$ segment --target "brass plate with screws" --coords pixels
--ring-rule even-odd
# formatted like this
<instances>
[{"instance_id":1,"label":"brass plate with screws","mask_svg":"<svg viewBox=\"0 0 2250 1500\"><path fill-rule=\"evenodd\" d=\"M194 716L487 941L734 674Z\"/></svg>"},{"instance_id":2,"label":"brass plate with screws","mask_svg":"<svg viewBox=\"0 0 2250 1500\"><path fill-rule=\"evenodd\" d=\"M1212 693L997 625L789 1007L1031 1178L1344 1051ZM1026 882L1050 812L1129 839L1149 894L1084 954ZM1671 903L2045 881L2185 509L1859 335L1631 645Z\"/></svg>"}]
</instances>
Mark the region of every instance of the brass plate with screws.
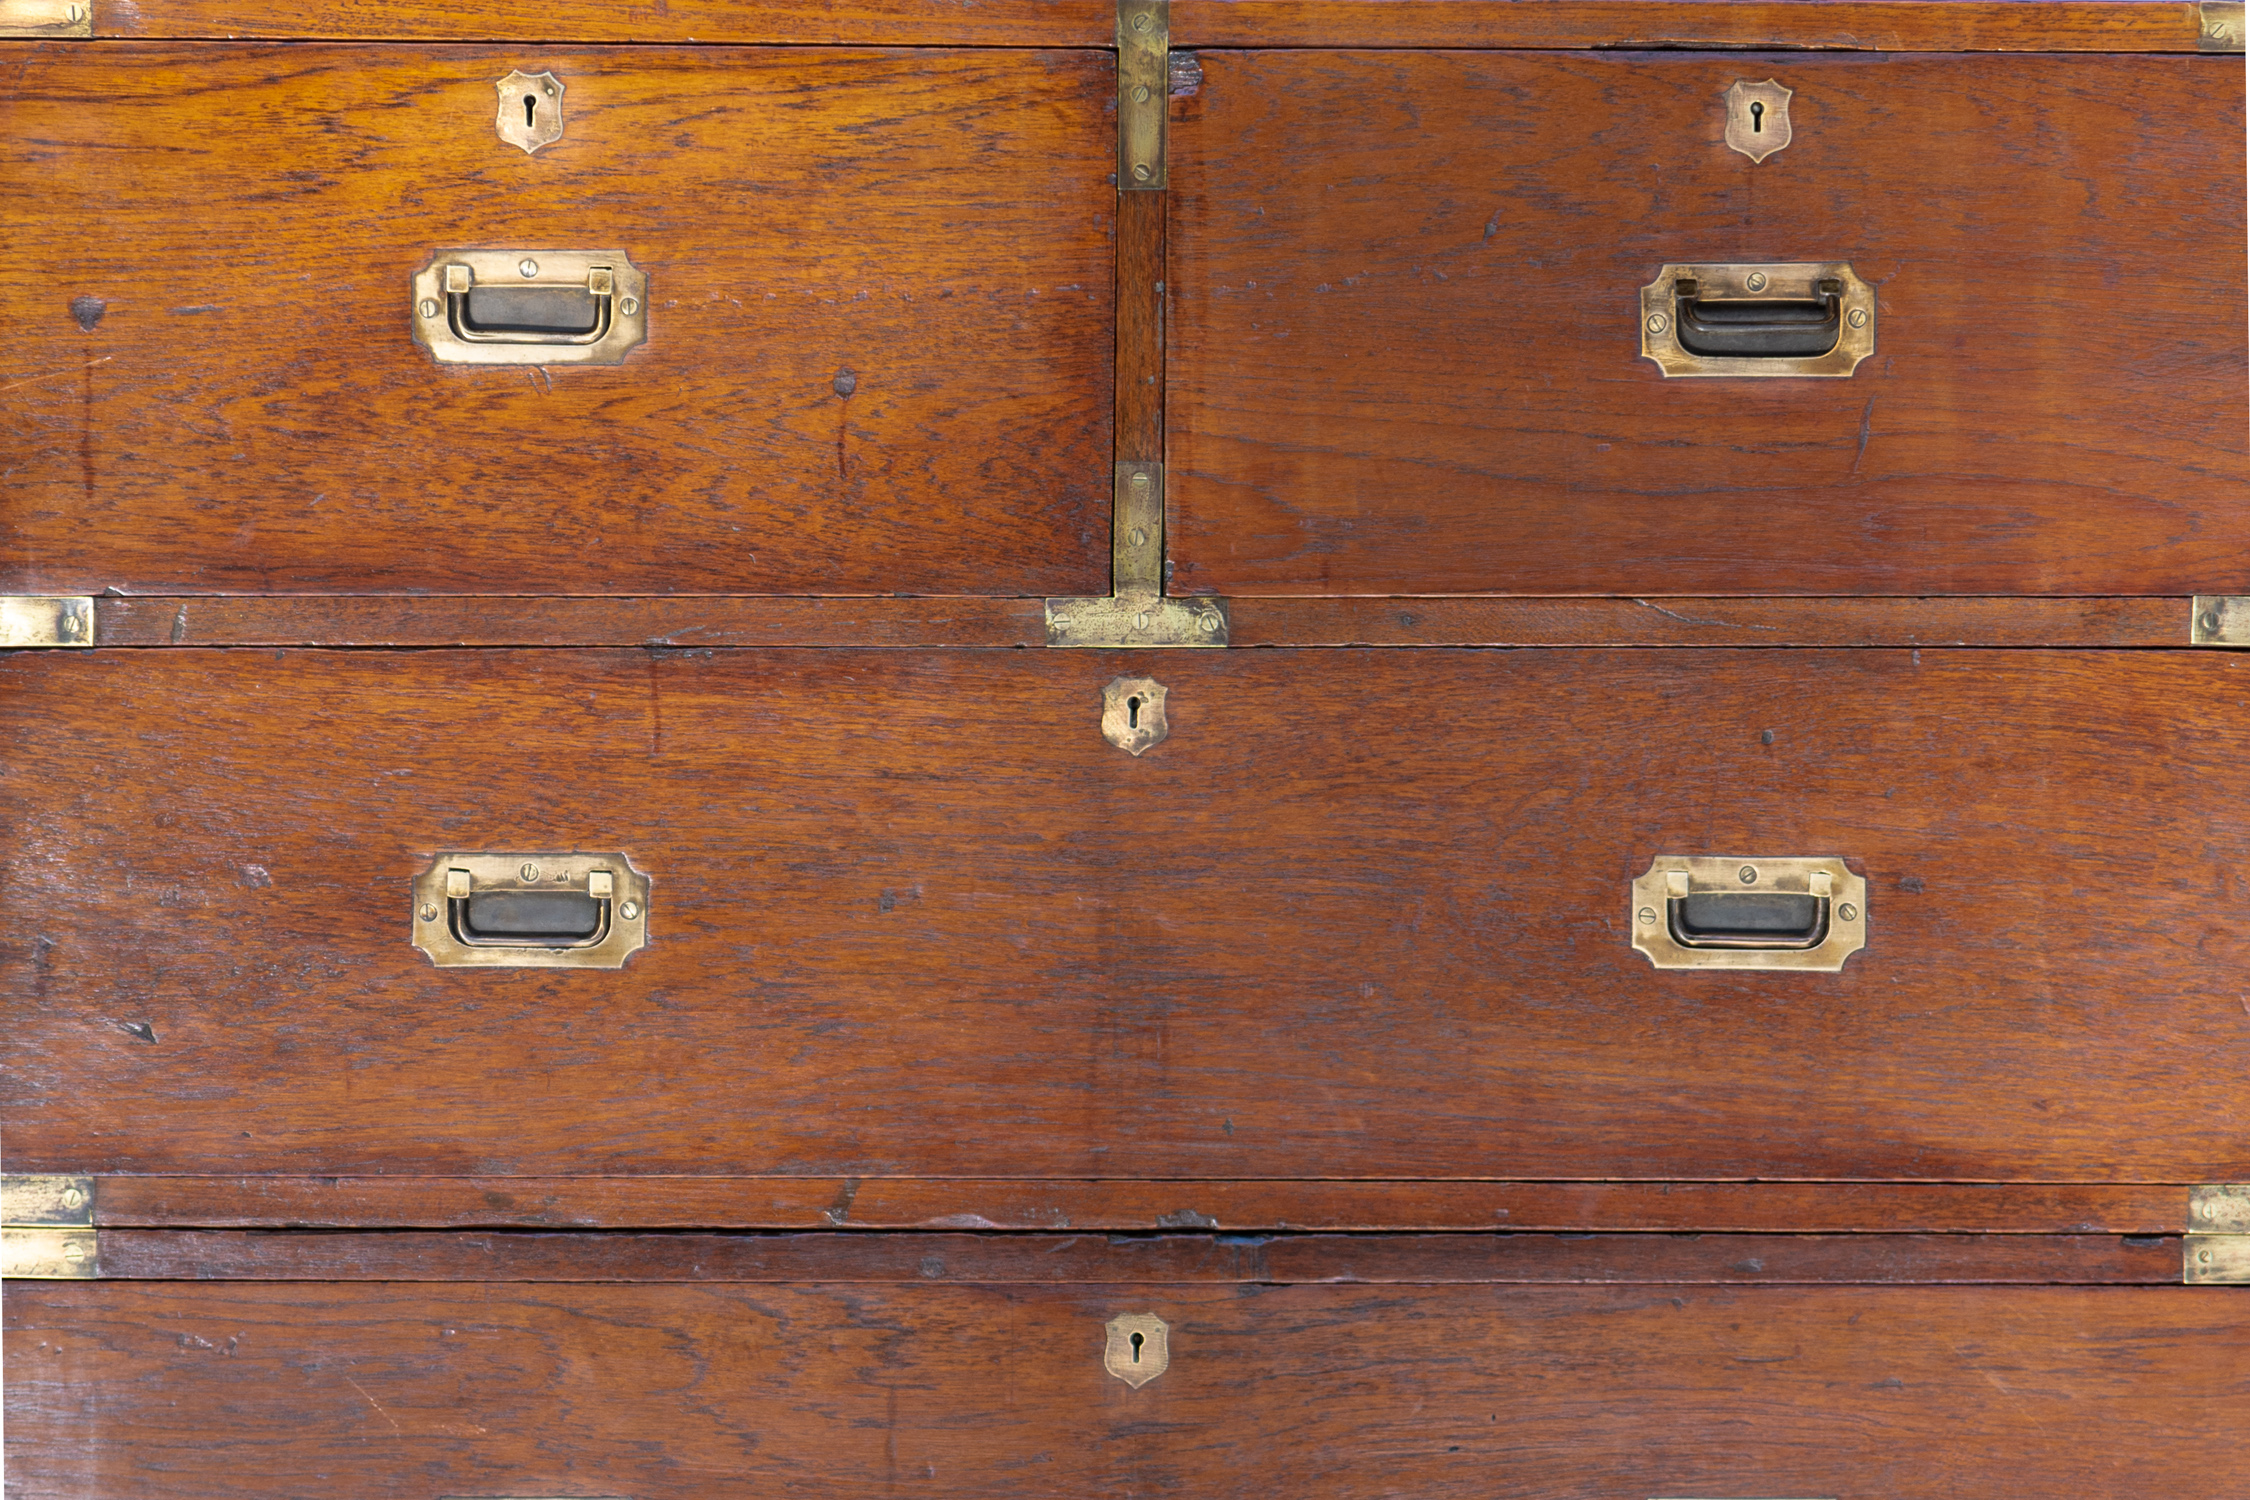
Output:
<instances>
[{"instance_id":1,"label":"brass plate with screws","mask_svg":"<svg viewBox=\"0 0 2250 1500\"><path fill-rule=\"evenodd\" d=\"M2191 599L2191 620L2190 643L2196 646L2229 647L2250 647L2250 596L2198 596Z\"/></svg>"},{"instance_id":2,"label":"brass plate with screws","mask_svg":"<svg viewBox=\"0 0 2250 1500\"><path fill-rule=\"evenodd\" d=\"M1772 378L1845 378L1875 351L1876 300L1873 288L1854 274L1848 262L1805 263L1665 264L1639 294L1641 355L1657 364L1666 377ZM1832 295L1836 300L1835 342L1819 352L1781 355L1726 355L1694 352L1681 338L1682 305L1691 295L1698 305L1748 309L1817 303Z\"/></svg>"},{"instance_id":3,"label":"brass plate with screws","mask_svg":"<svg viewBox=\"0 0 2250 1500\"><path fill-rule=\"evenodd\" d=\"M619 250L439 250L412 279L410 315L414 338L441 363L517 365L618 365L647 338L647 277ZM501 309L502 299L543 298L570 321L516 309L497 311L494 318L480 321L479 299ZM548 317L545 325L521 321L530 316Z\"/></svg>"},{"instance_id":4,"label":"brass plate with screws","mask_svg":"<svg viewBox=\"0 0 2250 1500\"><path fill-rule=\"evenodd\" d=\"M2211 1184L2190 1188L2186 1236L2182 1240L2183 1282L2192 1285L2250 1285L2250 1184Z\"/></svg>"},{"instance_id":5,"label":"brass plate with screws","mask_svg":"<svg viewBox=\"0 0 2250 1500\"><path fill-rule=\"evenodd\" d=\"M1117 677L1104 688L1101 730L1108 742L1138 758L1169 735L1166 708L1167 688L1150 677Z\"/></svg>"},{"instance_id":6,"label":"brass plate with screws","mask_svg":"<svg viewBox=\"0 0 2250 1500\"><path fill-rule=\"evenodd\" d=\"M1118 185L1121 191L1162 191L1168 186L1167 151L1169 79L1168 44L1168 0L1120 0L1117 13L1117 55L1119 140Z\"/></svg>"},{"instance_id":7,"label":"brass plate with screws","mask_svg":"<svg viewBox=\"0 0 2250 1500\"><path fill-rule=\"evenodd\" d=\"M1718 857L1656 856L1647 871L1632 882L1627 920L1632 945L1660 969L1746 969L1836 972L1867 944L1866 882L1835 857ZM1733 932L1697 927L1697 912L1725 913L1730 906L1757 908L1757 915ZM1800 925L1786 929L1768 925L1774 911L1801 913Z\"/></svg>"},{"instance_id":8,"label":"brass plate with screws","mask_svg":"<svg viewBox=\"0 0 2250 1500\"><path fill-rule=\"evenodd\" d=\"M87 1175L0 1175L0 1223L16 1227L90 1227L93 1223L95 1181Z\"/></svg>"},{"instance_id":9,"label":"brass plate with screws","mask_svg":"<svg viewBox=\"0 0 2250 1500\"><path fill-rule=\"evenodd\" d=\"M92 0L0 0L0 38L88 38L93 37Z\"/></svg>"},{"instance_id":10,"label":"brass plate with screws","mask_svg":"<svg viewBox=\"0 0 2250 1500\"><path fill-rule=\"evenodd\" d=\"M2245 52L2245 6L2242 0L2228 0L2228 3L2203 3L2198 6L2199 33L2197 49L2204 52L2239 53Z\"/></svg>"},{"instance_id":11,"label":"brass plate with screws","mask_svg":"<svg viewBox=\"0 0 2250 1500\"><path fill-rule=\"evenodd\" d=\"M1793 138L1788 106L1794 92L1771 78L1761 81L1736 80L1726 94L1725 145L1757 163L1787 147Z\"/></svg>"},{"instance_id":12,"label":"brass plate with screws","mask_svg":"<svg viewBox=\"0 0 2250 1500\"><path fill-rule=\"evenodd\" d=\"M517 70L497 81L498 105L496 127L500 140L532 154L562 138L564 85L551 71L532 75Z\"/></svg>"},{"instance_id":13,"label":"brass plate with screws","mask_svg":"<svg viewBox=\"0 0 2250 1500\"><path fill-rule=\"evenodd\" d=\"M617 969L648 942L650 882L622 853L540 852L451 852L440 854L414 882L410 918L412 941L438 967L519 967Z\"/></svg>"},{"instance_id":14,"label":"brass plate with screws","mask_svg":"<svg viewBox=\"0 0 2250 1500\"><path fill-rule=\"evenodd\" d=\"M1106 1323L1104 1365L1109 1373L1136 1389L1161 1376L1168 1367L1168 1323L1153 1314L1121 1314Z\"/></svg>"},{"instance_id":15,"label":"brass plate with screws","mask_svg":"<svg viewBox=\"0 0 2250 1500\"><path fill-rule=\"evenodd\" d=\"M0 1279L91 1279L99 1276L98 1237L93 1225L95 1183L91 1177L56 1175L11 1175L0 1177Z\"/></svg>"},{"instance_id":16,"label":"brass plate with screws","mask_svg":"<svg viewBox=\"0 0 2250 1500\"><path fill-rule=\"evenodd\" d=\"M1163 594L1164 524L1164 465L1156 462L1137 461L1116 463L1113 475L1113 594L1103 598L1050 598L1045 602L1046 636L1049 647L1222 647L1228 644L1229 626L1226 602L1211 597L1177 598Z\"/></svg>"},{"instance_id":17,"label":"brass plate with screws","mask_svg":"<svg viewBox=\"0 0 2250 1500\"><path fill-rule=\"evenodd\" d=\"M94 646L94 600L87 597L28 596L0 596L0 649L88 647Z\"/></svg>"}]
</instances>

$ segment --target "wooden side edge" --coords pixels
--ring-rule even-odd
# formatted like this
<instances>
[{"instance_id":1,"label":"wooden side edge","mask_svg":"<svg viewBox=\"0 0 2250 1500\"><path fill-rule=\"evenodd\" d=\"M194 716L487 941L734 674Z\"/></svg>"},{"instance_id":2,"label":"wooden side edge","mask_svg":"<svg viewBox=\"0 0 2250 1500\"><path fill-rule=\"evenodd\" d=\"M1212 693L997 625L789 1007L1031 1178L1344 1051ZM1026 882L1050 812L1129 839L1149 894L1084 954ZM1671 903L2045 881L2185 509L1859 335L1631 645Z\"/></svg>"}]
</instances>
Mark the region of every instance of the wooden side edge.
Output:
<instances>
[{"instance_id":1,"label":"wooden side edge","mask_svg":"<svg viewBox=\"0 0 2250 1500\"><path fill-rule=\"evenodd\" d=\"M661 1177L252 1177L119 1175L96 1180L97 1224L109 1227L185 1228L909 1230L1152 1232L1420 1231L1914 1233L1993 1234L2180 1234L2186 1228L2186 1185L1645 1182L1156 1181Z\"/></svg>"},{"instance_id":2,"label":"wooden side edge","mask_svg":"<svg viewBox=\"0 0 2250 1500\"><path fill-rule=\"evenodd\" d=\"M1615 1235L1335 1236L1266 1239L1205 1235L1123 1239L1098 1235L593 1233L181 1231L101 1230L102 1280L683 1282L1445 1284L1930 1284L2159 1285L2179 1282L2180 1241L2162 1236L1961 1236Z\"/></svg>"},{"instance_id":3,"label":"wooden side edge","mask_svg":"<svg viewBox=\"0 0 2250 1500\"><path fill-rule=\"evenodd\" d=\"M1234 596L1229 603L1234 646L1418 646L2113 647L2179 647L2187 643L2191 601L2182 597L2036 598L1959 597L1949 598L1598 598L1466 597L1314 599Z\"/></svg>"},{"instance_id":4,"label":"wooden side edge","mask_svg":"<svg viewBox=\"0 0 2250 1500\"><path fill-rule=\"evenodd\" d=\"M410 6L375 0L170 0L146 5L93 0L95 35L116 38L434 41L621 42L915 46L1112 46L1115 5L1097 0L983 0L971 5L938 0L763 0L753 7L726 0L674 0L654 6L623 6L606 0L422 0Z\"/></svg>"},{"instance_id":5,"label":"wooden side edge","mask_svg":"<svg viewBox=\"0 0 2250 1500\"><path fill-rule=\"evenodd\" d=\"M1174 47L1475 48L1746 48L1899 51L2196 52L2201 28L2197 5L2167 0L1818 0L1173 0L1171 27Z\"/></svg>"},{"instance_id":6,"label":"wooden side edge","mask_svg":"<svg viewBox=\"0 0 2250 1500\"><path fill-rule=\"evenodd\" d=\"M1164 456L1163 314L1168 194L1156 192L1123 192L1118 195L1118 229L1115 352L1115 440L1117 460L1161 462Z\"/></svg>"}]
</instances>

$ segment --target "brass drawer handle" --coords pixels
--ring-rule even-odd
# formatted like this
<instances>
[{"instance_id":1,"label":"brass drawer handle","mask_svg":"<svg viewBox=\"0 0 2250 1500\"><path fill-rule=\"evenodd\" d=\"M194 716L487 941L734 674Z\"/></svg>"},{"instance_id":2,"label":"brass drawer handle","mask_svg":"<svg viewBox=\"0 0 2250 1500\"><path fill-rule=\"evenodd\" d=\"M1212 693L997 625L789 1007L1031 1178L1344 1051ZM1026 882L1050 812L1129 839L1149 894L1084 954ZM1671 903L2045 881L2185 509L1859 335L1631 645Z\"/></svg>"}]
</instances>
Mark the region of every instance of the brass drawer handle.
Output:
<instances>
[{"instance_id":1,"label":"brass drawer handle","mask_svg":"<svg viewBox=\"0 0 2250 1500\"><path fill-rule=\"evenodd\" d=\"M1666 376L1789 377L1848 377L1874 350L1875 304L1873 289L1854 274L1847 262L1748 264L1667 264L1640 293L1643 356L1658 364Z\"/></svg>"},{"instance_id":2,"label":"brass drawer handle","mask_svg":"<svg viewBox=\"0 0 2250 1500\"><path fill-rule=\"evenodd\" d=\"M539 853L451 853L440 855L414 883L413 942L437 967L551 967L618 968L647 942L649 882L622 854Z\"/></svg>"},{"instance_id":3,"label":"brass drawer handle","mask_svg":"<svg viewBox=\"0 0 2250 1500\"><path fill-rule=\"evenodd\" d=\"M495 364L616 364L646 339L646 277L619 251L440 251L414 278L413 334L440 362Z\"/></svg>"},{"instance_id":4,"label":"brass drawer handle","mask_svg":"<svg viewBox=\"0 0 2250 1500\"><path fill-rule=\"evenodd\" d=\"M1836 858L1736 858L1659 856L1632 885L1631 942L1658 968L1770 968L1835 972L1866 943L1866 883Z\"/></svg>"}]
</instances>

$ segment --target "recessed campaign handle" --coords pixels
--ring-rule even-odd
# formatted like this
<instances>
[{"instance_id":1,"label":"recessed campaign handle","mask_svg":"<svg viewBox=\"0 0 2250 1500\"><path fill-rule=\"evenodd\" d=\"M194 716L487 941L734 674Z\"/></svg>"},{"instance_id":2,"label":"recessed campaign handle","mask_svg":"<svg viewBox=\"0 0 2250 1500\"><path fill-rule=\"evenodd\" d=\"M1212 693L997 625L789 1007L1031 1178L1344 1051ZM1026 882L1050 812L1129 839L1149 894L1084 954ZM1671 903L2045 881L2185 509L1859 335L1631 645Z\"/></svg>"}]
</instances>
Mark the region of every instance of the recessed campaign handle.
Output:
<instances>
[{"instance_id":1,"label":"recessed campaign handle","mask_svg":"<svg viewBox=\"0 0 2250 1500\"><path fill-rule=\"evenodd\" d=\"M449 324L455 336L470 343L593 345L607 337L617 296L612 267L591 267L583 285L477 285L470 266L450 265L445 269Z\"/></svg>"},{"instance_id":2,"label":"recessed campaign handle","mask_svg":"<svg viewBox=\"0 0 2250 1500\"><path fill-rule=\"evenodd\" d=\"M1658 856L1631 885L1630 942L1659 969L1790 969L1834 972L1866 945L1866 881L1835 857L1730 857Z\"/></svg>"},{"instance_id":3,"label":"recessed campaign handle","mask_svg":"<svg viewBox=\"0 0 2250 1500\"><path fill-rule=\"evenodd\" d=\"M1674 283L1678 343L1690 353L1705 357L1812 358L1833 352L1844 327L1841 280L1831 277L1815 283L1813 299L1718 299L1708 295L1702 281L1683 277Z\"/></svg>"},{"instance_id":4,"label":"recessed campaign handle","mask_svg":"<svg viewBox=\"0 0 2250 1500\"><path fill-rule=\"evenodd\" d=\"M647 278L621 251L497 250L441 250L413 277L413 335L440 363L567 365L616 365L647 338Z\"/></svg>"},{"instance_id":5,"label":"recessed campaign handle","mask_svg":"<svg viewBox=\"0 0 2250 1500\"><path fill-rule=\"evenodd\" d=\"M524 852L443 854L416 880L412 941L439 967L547 967L616 968L647 942L649 881L620 854Z\"/></svg>"},{"instance_id":6,"label":"recessed campaign handle","mask_svg":"<svg viewBox=\"0 0 2250 1500\"><path fill-rule=\"evenodd\" d=\"M1817 948L1826 938L1830 923L1830 897L1772 892L1717 892L1667 897L1667 917L1674 942L1689 948L1748 950L1752 949L1799 950Z\"/></svg>"}]
</instances>

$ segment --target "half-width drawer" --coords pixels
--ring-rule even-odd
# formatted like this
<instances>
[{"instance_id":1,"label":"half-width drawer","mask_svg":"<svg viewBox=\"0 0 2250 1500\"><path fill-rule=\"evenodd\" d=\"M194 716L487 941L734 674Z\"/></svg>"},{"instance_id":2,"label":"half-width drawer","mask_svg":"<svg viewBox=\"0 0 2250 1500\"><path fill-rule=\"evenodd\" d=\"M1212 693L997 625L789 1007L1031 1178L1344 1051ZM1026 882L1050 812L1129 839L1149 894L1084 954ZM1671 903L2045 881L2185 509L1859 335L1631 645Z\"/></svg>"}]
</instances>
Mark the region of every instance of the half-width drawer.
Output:
<instances>
[{"instance_id":1,"label":"half-width drawer","mask_svg":"<svg viewBox=\"0 0 2250 1500\"><path fill-rule=\"evenodd\" d=\"M2250 950L2250 816L2236 792L2250 660L2226 653L1974 651L923 651L187 651L21 653L0 662L11 744L65 743L8 761L0 872L11 1062L4 1122L12 1171L85 1173L774 1174L930 1177L1876 1179L2194 1184L2250 1178L2235 1102L2250 1052L2240 973ZM544 946L468 903L525 884L583 904ZM1803 897L1776 909L1709 901L1733 891Z\"/></svg>"},{"instance_id":2,"label":"half-width drawer","mask_svg":"<svg viewBox=\"0 0 2250 1500\"><path fill-rule=\"evenodd\" d=\"M2245 454L2243 87L2238 56L1203 50L1174 58L1167 480L1175 589L1222 594L2187 594L2250 553Z\"/></svg>"},{"instance_id":3,"label":"half-width drawer","mask_svg":"<svg viewBox=\"0 0 2250 1500\"><path fill-rule=\"evenodd\" d=\"M1428 1496L1467 1500L1644 1500L1660 1496L2002 1500L2047 1493L2111 1500L2224 1491L2212 1458L2249 1434L2250 1302L2218 1290L2156 1287L945 1285L884 1280L772 1285L11 1283L6 1293L9 1485L28 1500L280 1500L284 1496L730 1498L751 1484L795 1495L847 1497L914 1491L967 1496ZM1110 1324L1142 1318L1144 1362L1162 1325L1164 1369L1136 1386L1110 1373Z\"/></svg>"},{"instance_id":4,"label":"half-width drawer","mask_svg":"<svg viewBox=\"0 0 2250 1500\"><path fill-rule=\"evenodd\" d=\"M0 306L14 332L0 360L10 546L0 588L15 592L1086 593L1106 588L1112 390L1114 59L1097 50L104 43L4 45L10 88L0 107L0 226L13 260Z\"/></svg>"}]
</instances>

